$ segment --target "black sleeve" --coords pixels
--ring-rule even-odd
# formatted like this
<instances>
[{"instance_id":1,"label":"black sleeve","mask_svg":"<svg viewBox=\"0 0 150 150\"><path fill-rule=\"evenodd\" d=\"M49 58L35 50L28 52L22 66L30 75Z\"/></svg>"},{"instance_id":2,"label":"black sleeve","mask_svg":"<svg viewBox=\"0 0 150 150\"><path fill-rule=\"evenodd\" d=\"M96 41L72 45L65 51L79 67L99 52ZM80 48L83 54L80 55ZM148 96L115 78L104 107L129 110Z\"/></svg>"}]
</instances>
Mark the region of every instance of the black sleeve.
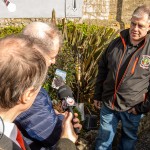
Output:
<instances>
[{"instance_id":1,"label":"black sleeve","mask_svg":"<svg viewBox=\"0 0 150 150\"><path fill-rule=\"evenodd\" d=\"M145 101L140 103L135 106L135 109L139 115L140 114L146 113L150 111L150 84L148 88L149 89L147 95L146 93L146 97Z\"/></svg>"},{"instance_id":2,"label":"black sleeve","mask_svg":"<svg viewBox=\"0 0 150 150\"><path fill-rule=\"evenodd\" d=\"M145 102L142 102L138 104L135 106L135 109L139 115L140 114L146 113L150 111L150 98L147 98Z\"/></svg>"},{"instance_id":3,"label":"black sleeve","mask_svg":"<svg viewBox=\"0 0 150 150\"><path fill-rule=\"evenodd\" d=\"M140 114L146 113L150 111L150 100L146 100L148 101L140 103L139 104L135 106L135 109L139 115Z\"/></svg>"},{"instance_id":4,"label":"black sleeve","mask_svg":"<svg viewBox=\"0 0 150 150\"><path fill-rule=\"evenodd\" d=\"M103 83L105 80L107 76L108 71L107 68L107 52L109 48L109 46L104 52L102 55L102 57L100 59L98 66L98 72L97 79L95 85L94 100L98 100L101 101L102 94L103 90Z\"/></svg>"},{"instance_id":5,"label":"black sleeve","mask_svg":"<svg viewBox=\"0 0 150 150\"><path fill-rule=\"evenodd\" d=\"M117 39L112 40L106 49L103 53L101 58L100 59L98 67L98 73L96 82L95 86L94 99L95 100L101 101L102 94L103 90L103 82L106 80L108 72L108 58L109 52L115 48L116 44L116 43L119 42L117 41L122 39L119 37L115 38Z\"/></svg>"},{"instance_id":6,"label":"black sleeve","mask_svg":"<svg viewBox=\"0 0 150 150\"><path fill-rule=\"evenodd\" d=\"M77 150L75 144L70 140L65 138L61 138L57 143L55 149L56 150Z\"/></svg>"}]
</instances>

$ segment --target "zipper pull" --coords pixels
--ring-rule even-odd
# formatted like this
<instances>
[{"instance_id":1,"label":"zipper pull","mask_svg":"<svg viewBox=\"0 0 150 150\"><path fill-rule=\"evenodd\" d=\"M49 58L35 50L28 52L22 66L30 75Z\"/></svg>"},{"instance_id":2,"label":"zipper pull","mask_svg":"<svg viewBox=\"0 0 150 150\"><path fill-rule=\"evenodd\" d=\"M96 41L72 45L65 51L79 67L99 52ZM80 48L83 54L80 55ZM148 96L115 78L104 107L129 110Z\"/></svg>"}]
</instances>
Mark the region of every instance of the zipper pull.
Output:
<instances>
[{"instance_id":1,"label":"zipper pull","mask_svg":"<svg viewBox=\"0 0 150 150\"><path fill-rule=\"evenodd\" d=\"M139 59L138 57L137 57L133 65L131 72L131 74L134 74L135 70L135 68Z\"/></svg>"}]
</instances>

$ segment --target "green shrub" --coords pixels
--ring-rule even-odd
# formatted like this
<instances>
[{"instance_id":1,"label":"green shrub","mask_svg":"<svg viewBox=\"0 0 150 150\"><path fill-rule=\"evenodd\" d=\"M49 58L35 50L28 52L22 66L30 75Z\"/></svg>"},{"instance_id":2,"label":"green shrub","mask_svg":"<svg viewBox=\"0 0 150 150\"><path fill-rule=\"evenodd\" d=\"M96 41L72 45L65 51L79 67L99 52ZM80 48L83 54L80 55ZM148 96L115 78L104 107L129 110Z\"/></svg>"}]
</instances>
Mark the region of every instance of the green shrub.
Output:
<instances>
[{"instance_id":1,"label":"green shrub","mask_svg":"<svg viewBox=\"0 0 150 150\"><path fill-rule=\"evenodd\" d=\"M67 72L67 84L71 86L74 92L75 98L80 102L90 102L93 96L94 91L94 87L98 70L98 65L97 65L102 53L106 48L108 44L112 39L116 37L117 33L114 29L93 25L90 26L86 24L76 24L69 21L66 25L63 20L63 23L57 25L59 29L62 33L64 38L64 42L62 47L60 51L55 65L50 68L48 73L48 77L43 86L49 93L50 94L52 98L57 99L56 92L53 88L52 90L51 84L56 68L62 69L63 70ZM8 35L16 33L20 33L22 31L23 27L17 27L9 26L11 27L1 28L0 31L0 38L4 37Z\"/></svg>"},{"instance_id":2,"label":"green shrub","mask_svg":"<svg viewBox=\"0 0 150 150\"><path fill-rule=\"evenodd\" d=\"M1 28L0 29L0 38L2 38L8 35L20 33L22 31L23 27L24 26L20 27L16 27L10 26L8 27L3 28L5 27Z\"/></svg>"},{"instance_id":3,"label":"green shrub","mask_svg":"<svg viewBox=\"0 0 150 150\"><path fill-rule=\"evenodd\" d=\"M65 27L62 27L63 31L64 39L64 44L63 48L64 52L69 51L69 54L67 58L68 63L70 62L71 64L69 68L66 68L68 73L68 69L69 70L71 75L73 75L73 76L72 80L68 80L68 84L71 85L72 88L75 94L75 98L80 102L90 102L93 97L96 78L98 71L98 62L101 56L101 55L108 45L110 41L116 37L117 35L117 31L116 33L115 29L103 27L92 25L93 26L89 26L86 24L73 24L72 22L68 24L64 24Z\"/></svg>"}]
</instances>

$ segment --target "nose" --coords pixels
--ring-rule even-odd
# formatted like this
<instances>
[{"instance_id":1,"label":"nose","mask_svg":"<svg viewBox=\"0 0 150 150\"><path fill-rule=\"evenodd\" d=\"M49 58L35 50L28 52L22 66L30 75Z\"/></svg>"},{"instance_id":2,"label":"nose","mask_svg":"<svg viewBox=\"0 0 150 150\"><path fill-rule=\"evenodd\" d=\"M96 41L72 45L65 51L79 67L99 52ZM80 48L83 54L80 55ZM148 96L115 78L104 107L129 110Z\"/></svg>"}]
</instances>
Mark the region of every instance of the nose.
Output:
<instances>
[{"instance_id":1,"label":"nose","mask_svg":"<svg viewBox=\"0 0 150 150\"><path fill-rule=\"evenodd\" d=\"M138 31L139 27L138 28L138 24L136 24L133 26L133 30Z\"/></svg>"},{"instance_id":2,"label":"nose","mask_svg":"<svg viewBox=\"0 0 150 150\"><path fill-rule=\"evenodd\" d=\"M138 30L138 25L135 25L134 30Z\"/></svg>"}]
</instances>

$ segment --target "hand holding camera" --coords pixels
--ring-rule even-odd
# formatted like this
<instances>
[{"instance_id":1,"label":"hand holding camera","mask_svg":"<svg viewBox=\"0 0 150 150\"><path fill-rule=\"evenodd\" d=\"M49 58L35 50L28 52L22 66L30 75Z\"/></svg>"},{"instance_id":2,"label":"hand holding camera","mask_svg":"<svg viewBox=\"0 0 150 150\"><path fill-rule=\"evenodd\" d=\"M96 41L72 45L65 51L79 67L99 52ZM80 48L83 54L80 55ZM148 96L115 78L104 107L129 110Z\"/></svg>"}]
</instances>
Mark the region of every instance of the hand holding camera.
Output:
<instances>
[{"instance_id":1,"label":"hand holding camera","mask_svg":"<svg viewBox=\"0 0 150 150\"><path fill-rule=\"evenodd\" d=\"M66 111L65 113L65 117L63 121L62 130L61 138L66 138L70 139L74 144L78 138L78 136L74 131L74 129L78 128L78 130L81 130L82 126L79 122L78 115L77 113L74 114L74 118L73 119L73 114L70 112ZM73 125L72 123L73 121Z\"/></svg>"},{"instance_id":2,"label":"hand holding camera","mask_svg":"<svg viewBox=\"0 0 150 150\"><path fill-rule=\"evenodd\" d=\"M54 78L52 83L52 87L57 89L58 91L57 90L58 97L62 102L62 107L64 111L67 111L72 113L74 119L73 107L75 106L75 100L73 96L73 92L69 86L65 85L66 77L66 72L61 70L57 69L55 73L56 76ZM76 135L77 134L81 133L79 132L81 131L77 128L75 128ZM73 120L72 122L74 123Z\"/></svg>"}]
</instances>

